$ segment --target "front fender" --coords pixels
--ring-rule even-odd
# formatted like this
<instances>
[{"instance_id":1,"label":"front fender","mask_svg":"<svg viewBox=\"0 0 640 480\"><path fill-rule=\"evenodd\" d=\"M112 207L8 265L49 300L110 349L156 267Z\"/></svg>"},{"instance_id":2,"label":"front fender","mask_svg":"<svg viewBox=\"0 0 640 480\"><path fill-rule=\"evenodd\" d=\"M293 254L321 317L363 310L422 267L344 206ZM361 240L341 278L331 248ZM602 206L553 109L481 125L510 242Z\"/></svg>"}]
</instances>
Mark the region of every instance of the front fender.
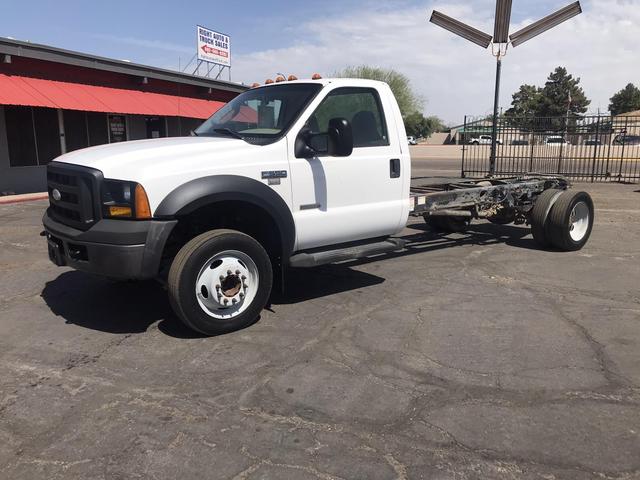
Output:
<instances>
[{"instance_id":1,"label":"front fender","mask_svg":"<svg viewBox=\"0 0 640 480\"><path fill-rule=\"evenodd\" d=\"M250 203L267 211L279 228L281 237L283 254L285 258L292 253L295 241L295 225L290 209L282 198L268 186L256 180L247 177L231 175L215 175L200 178L190 181L178 187L169 193L162 201L154 213L155 218L173 218L191 213L201 207L221 201L241 201Z\"/></svg>"}]
</instances>

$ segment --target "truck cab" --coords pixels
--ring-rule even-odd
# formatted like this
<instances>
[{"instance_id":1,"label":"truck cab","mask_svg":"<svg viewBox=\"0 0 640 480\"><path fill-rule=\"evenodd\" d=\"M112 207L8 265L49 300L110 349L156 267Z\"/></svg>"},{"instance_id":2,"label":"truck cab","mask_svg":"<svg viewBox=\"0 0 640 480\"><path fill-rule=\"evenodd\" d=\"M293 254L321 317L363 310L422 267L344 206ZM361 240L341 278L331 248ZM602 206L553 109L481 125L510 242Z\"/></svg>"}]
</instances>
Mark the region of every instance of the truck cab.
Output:
<instances>
[{"instance_id":1,"label":"truck cab","mask_svg":"<svg viewBox=\"0 0 640 480\"><path fill-rule=\"evenodd\" d=\"M382 82L350 79L321 79L277 83L247 90L223 107L187 137L144 140L94 147L65 154L50 164L48 174L50 205L43 219L51 259L58 264L122 280L156 278L166 282L175 312L189 327L207 334L235 329L253 320L269 298L274 270L280 270L296 254L334 246L386 238L404 228L409 212L410 158L402 116L390 88Z\"/></svg>"}]
</instances>

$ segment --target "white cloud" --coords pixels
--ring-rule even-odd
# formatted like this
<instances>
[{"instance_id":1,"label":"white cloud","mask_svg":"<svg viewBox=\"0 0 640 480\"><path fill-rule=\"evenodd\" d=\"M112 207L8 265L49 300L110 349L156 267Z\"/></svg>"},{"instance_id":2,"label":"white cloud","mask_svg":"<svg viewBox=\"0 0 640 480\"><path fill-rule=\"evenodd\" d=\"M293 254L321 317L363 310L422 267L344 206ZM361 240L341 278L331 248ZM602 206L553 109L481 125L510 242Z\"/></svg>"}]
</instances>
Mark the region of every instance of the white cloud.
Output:
<instances>
[{"instance_id":1,"label":"white cloud","mask_svg":"<svg viewBox=\"0 0 640 480\"><path fill-rule=\"evenodd\" d=\"M426 98L425 113L438 115L453 123L461 122L465 114L485 114L492 110L495 63L488 52L429 23L430 9L435 8L491 33L494 1L481 0L473 3L429 3L420 8L407 8L392 10L366 10L318 20L301 25L293 30L297 39L289 46L268 50L258 50L249 54L235 54L233 60L233 79L249 83L275 76L276 72L294 73L305 78L318 71L326 75L348 65L367 64L393 68L408 75L417 91ZM513 92L523 83L543 84L548 74L558 65L566 66L570 73L580 77L587 96L592 99L591 111L607 110L609 97L629 82L640 83L640 64L637 60L637 40L640 36L640 1L592 0L583 3L584 14L509 52L503 63L501 106L507 109ZM512 32L536 19L532 18L512 25ZM565 2L559 1L555 8L563 6Z\"/></svg>"}]
</instances>

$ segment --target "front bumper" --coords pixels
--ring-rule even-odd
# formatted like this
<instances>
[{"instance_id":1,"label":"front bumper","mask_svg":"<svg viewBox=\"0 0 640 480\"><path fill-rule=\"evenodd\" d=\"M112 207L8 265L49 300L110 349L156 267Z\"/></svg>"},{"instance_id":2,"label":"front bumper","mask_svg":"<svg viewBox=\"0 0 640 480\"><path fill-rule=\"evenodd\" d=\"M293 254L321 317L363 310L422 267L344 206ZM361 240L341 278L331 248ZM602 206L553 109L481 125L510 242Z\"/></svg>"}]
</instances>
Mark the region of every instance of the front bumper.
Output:
<instances>
[{"instance_id":1,"label":"front bumper","mask_svg":"<svg viewBox=\"0 0 640 480\"><path fill-rule=\"evenodd\" d=\"M150 279L158 276L162 254L167 239L177 221L173 220L161 221L157 220L137 221L102 219L85 232L63 224L53 219L47 211L42 219L48 244L49 258L57 265L67 265L75 269L94 274L121 279Z\"/></svg>"}]
</instances>

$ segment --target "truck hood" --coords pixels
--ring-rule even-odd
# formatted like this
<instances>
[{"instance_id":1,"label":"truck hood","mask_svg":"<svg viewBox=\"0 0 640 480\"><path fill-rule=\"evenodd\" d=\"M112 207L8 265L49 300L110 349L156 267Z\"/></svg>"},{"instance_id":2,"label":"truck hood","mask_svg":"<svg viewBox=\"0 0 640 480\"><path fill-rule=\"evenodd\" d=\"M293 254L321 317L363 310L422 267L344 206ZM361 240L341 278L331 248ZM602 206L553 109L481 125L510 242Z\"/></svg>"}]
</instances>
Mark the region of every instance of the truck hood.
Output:
<instances>
[{"instance_id":1,"label":"truck hood","mask_svg":"<svg viewBox=\"0 0 640 480\"><path fill-rule=\"evenodd\" d=\"M202 162L206 162L210 167L217 163L222 163L232 155L236 156L241 151L251 151L261 147L249 144L240 139L221 137L197 137L177 137L132 141L108 144L92 147L71 152L58 157L56 161L94 168L103 172L105 178L132 180L170 174L179 171L183 172L187 163L190 167L194 167ZM181 162L180 159L189 159L189 162Z\"/></svg>"}]
</instances>

